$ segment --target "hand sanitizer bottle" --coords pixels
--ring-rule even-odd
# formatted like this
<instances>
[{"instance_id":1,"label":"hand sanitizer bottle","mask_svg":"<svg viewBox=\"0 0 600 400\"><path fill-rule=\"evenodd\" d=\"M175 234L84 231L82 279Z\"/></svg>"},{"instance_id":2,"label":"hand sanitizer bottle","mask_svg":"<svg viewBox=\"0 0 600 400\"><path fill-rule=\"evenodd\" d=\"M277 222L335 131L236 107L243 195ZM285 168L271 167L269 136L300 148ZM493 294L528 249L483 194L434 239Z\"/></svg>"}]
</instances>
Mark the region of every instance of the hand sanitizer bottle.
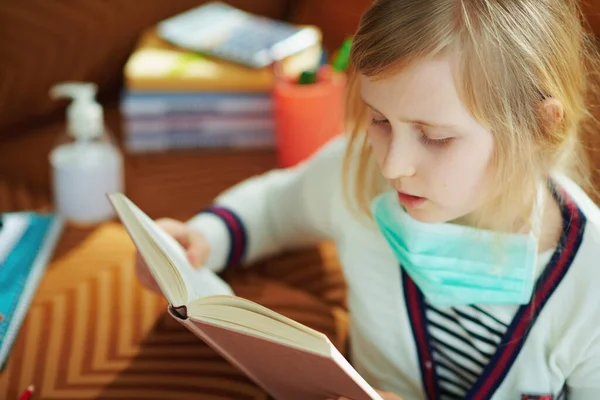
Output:
<instances>
[{"instance_id":1,"label":"hand sanitizer bottle","mask_svg":"<svg viewBox=\"0 0 600 400\"><path fill-rule=\"evenodd\" d=\"M90 83L66 82L54 86L49 93L53 99L64 97L73 99L67 110L67 127L50 153L49 160L51 164L54 201L57 212L67 221L80 225L96 224L114 218L114 211L106 195L115 192L122 192L124 184L123 157L111 134L105 127L102 106L95 101L97 86Z\"/></svg>"}]
</instances>

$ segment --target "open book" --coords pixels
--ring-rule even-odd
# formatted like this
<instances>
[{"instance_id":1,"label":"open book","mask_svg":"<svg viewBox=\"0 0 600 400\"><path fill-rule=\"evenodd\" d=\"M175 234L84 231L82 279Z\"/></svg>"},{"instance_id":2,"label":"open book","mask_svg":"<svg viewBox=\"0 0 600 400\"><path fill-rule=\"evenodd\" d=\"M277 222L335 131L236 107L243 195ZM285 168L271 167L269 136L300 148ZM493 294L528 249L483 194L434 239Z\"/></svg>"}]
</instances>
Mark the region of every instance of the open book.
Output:
<instances>
[{"instance_id":1,"label":"open book","mask_svg":"<svg viewBox=\"0 0 600 400\"><path fill-rule=\"evenodd\" d=\"M189 262L182 247L154 223L151 219L122 193L109 194L110 200L169 304L168 310L170 315L195 334L275 398L289 400L320 400L342 396L355 400L365 400L381 398L354 369L329 340L327 336L258 304L234 295L230 287L208 268L194 269Z\"/></svg>"}]
</instances>

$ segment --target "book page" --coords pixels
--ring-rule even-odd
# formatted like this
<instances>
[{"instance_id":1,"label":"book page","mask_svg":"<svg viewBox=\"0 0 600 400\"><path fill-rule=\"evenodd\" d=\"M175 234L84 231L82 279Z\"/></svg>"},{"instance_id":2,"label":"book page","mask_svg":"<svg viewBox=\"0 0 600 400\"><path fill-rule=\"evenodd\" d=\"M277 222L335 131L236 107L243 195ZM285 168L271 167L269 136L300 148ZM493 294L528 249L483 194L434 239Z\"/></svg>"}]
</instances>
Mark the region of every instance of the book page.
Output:
<instances>
[{"instance_id":1,"label":"book page","mask_svg":"<svg viewBox=\"0 0 600 400\"><path fill-rule=\"evenodd\" d=\"M185 287L182 283L183 279L177 268L172 261L160 247L151 234L151 231L142 222L143 217L149 218L121 193L109 194L108 197L131 238L148 267L148 269L158 285L162 293L170 304L180 306L185 302L188 296Z\"/></svg>"},{"instance_id":2,"label":"book page","mask_svg":"<svg viewBox=\"0 0 600 400\"><path fill-rule=\"evenodd\" d=\"M197 270L192 266L188 259L182 246L171 236L158 226L155 222L136 206L133 202L129 201L130 205L138 218L159 246L171 260L178 270L180 274L187 293L187 304L196 299L214 295L226 295L233 296L234 294L230 286L213 272L208 268L201 268Z\"/></svg>"},{"instance_id":3,"label":"book page","mask_svg":"<svg viewBox=\"0 0 600 400\"><path fill-rule=\"evenodd\" d=\"M192 303L189 308L188 313L191 319L200 320L241 332L254 335L272 340L288 345L311 351L325 356L329 355L330 346L326 335L316 335L286 323L262 314L256 313L250 310L229 305L217 304L204 304Z\"/></svg>"},{"instance_id":4,"label":"book page","mask_svg":"<svg viewBox=\"0 0 600 400\"><path fill-rule=\"evenodd\" d=\"M325 335L294 320L250 300L239 297L231 297L213 296L213 297L201 300L195 304L190 304L190 311L197 308L198 310L207 305L215 305L235 307L236 308L245 310L274 320L282 324L284 324L311 336L319 338L323 338Z\"/></svg>"}]
</instances>

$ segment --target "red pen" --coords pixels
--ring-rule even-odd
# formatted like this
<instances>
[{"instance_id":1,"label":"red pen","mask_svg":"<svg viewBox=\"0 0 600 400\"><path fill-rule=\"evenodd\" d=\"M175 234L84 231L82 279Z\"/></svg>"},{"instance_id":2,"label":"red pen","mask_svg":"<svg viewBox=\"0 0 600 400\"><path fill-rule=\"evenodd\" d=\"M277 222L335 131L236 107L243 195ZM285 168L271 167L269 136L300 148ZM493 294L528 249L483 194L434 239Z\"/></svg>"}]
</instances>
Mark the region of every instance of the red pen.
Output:
<instances>
[{"instance_id":1,"label":"red pen","mask_svg":"<svg viewBox=\"0 0 600 400\"><path fill-rule=\"evenodd\" d=\"M31 397L34 391L34 387L33 385L29 385L25 391L21 394L18 400L29 400Z\"/></svg>"}]
</instances>

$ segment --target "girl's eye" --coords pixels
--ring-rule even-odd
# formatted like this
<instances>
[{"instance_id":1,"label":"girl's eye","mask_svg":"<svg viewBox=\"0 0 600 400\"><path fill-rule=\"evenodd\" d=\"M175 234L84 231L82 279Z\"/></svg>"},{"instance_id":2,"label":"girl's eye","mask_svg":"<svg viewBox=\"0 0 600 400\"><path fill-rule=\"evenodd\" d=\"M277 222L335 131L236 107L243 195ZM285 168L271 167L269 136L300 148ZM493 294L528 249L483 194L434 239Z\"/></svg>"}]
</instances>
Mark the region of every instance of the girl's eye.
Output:
<instances>
[{"instance_id":1,"label":"girl's eye","mask_svg":"<svg viewBox=\"0 0 600 400\"><path fill-rule=\"evenodd\" d=\"M386 119L380 119L372 118L371 120L371 124L374 126L379 126L389 124L389 121Z\"/></svg>"},{"instance_id":2,"label":"girl's eye","mask_svg":"<svg viewBox=\"0 0 600 400\"><path fill-rule=\"evenodd\" d=\"M424 133L421 137L421 140L423 144L428 145L439 146L443 146L447 145L451 142L453 138L452 137L441 139L432 139L427 136Z\"/></svg>"},{"instance_id":3,"label":"girl's eye","mask_svg":"<svg viewBox=\"0 0 600 400\"><path fill-rule=\"evenodd\" d=\"M426 145L439 146L441 147L449 144L453 139L452 137L445 138L441 139L433 139L428 136L422 127L418 127L418 131L419 131L421 135L420 139L422 143ZM389 121L387 119L383 119L371 118L371 126L382 126L389 125Z\"/></svg>"},{"instance_id":4,"label":"girl's eye","mask_svg":"<svg viewBox=\"0 0 600 400\"><path fill-rule=\"evenodd\" d=\"M453 139L452 137L449 137L441 139L433 139L428 136L423 128L419 127L419 130L421 134L421 142L426 145L436 146L440 146L441 147L449 144Z\"/></svg>"}]
</instances>

